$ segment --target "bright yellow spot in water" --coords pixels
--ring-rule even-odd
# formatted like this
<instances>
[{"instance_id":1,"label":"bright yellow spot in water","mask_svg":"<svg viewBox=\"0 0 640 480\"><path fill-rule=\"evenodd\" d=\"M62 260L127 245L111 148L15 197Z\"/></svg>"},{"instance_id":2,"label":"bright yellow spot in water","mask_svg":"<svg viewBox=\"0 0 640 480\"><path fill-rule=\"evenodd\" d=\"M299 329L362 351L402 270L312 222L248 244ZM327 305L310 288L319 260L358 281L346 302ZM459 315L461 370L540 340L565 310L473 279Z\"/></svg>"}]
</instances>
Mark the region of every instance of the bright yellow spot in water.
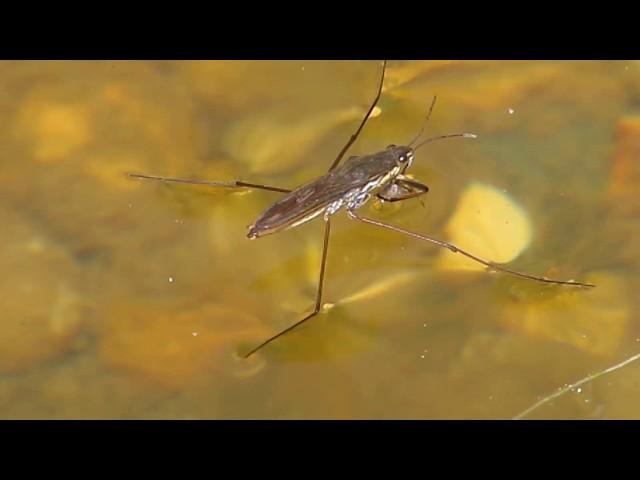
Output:
<instances>
[{"instance_id":1,"label":"bright yellow spot in water","mask_svg":"<svg viewBox=\"0 0 640 480\"><path fill-rule=\"evenodd\" d=\"M74 105L62 103L44 102L46 103L37 103L27 104L22 113L25 124L34 141L34 149L33 153L36 159L43 162L52 162L60 160L87 144L91 137L89 123L86 112L80 107Z\"/></svg>"},{"instance_id":2,"label":"bright yellow spot in water","mask_svg":"<svg viewBox=\"0 0 640 480\"><path fill-rule=\"evenodd\" d=\"M365 301L384 295L389 295L389 293L402 286L408 284L416 278L415 272L402 272L390 276L386 276L377 282L365 287L354 293L346 297L341 299L338 303L342 305L348 303Z\"/></svg>"},{"instance_id":3,"label":"bright yellow spot in water","mask_svg":"<svg viewBox=\"0 0 640 480\"><path fill-rule=\"evenodd\" d=\"M506 194L489 185L478 183L471 183L462 194L455 210L446 227L450 242L483 259L499 263L507 263L516 258L530 243L532 234L529 218L525 211ZM443 249L437 263L440 268L458 270L486 270L485 266L473 261L458 253L454 253Z\"/></svg>"}]
</instances>

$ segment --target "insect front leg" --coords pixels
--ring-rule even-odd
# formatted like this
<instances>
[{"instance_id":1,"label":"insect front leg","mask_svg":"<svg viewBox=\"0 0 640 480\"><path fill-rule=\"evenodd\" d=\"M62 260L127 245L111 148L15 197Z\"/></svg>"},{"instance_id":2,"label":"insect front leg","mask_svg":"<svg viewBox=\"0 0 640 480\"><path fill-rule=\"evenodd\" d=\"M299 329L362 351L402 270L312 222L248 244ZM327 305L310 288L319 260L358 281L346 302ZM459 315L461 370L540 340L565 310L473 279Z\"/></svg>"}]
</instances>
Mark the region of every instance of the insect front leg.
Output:
<instances>
[{"instance_id":1,"label":"insect front leg","mask_svg":"<svg viewBox=\"0 0 640 480\"><path fill-rule=\"evenodd\" d=\"M430 190L428 186L418 181L409 178L403 175L399 175L394 181L377 194L377 197L382 200L388 202L395 202L417 197L427 193Z\"/></svg>"}]
</instances>

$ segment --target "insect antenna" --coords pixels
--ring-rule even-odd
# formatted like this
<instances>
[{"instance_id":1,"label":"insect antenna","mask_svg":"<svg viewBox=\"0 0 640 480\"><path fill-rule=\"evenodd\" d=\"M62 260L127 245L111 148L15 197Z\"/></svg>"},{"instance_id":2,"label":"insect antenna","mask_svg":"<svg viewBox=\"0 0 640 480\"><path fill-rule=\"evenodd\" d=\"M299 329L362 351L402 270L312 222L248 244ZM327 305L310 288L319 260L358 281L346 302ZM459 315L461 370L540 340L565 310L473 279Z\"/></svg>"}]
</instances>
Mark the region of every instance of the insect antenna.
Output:
<instances>
[{"instance_id":1,"label":"insect antenna","mask_svg":"<svg viewBox=\"0 0 640 480\"><path fill-rule=\"evenodd\" d=\"M434 95L433 99L431 104L424 122L419 132L415 137L408 145L410 147L412 146L414 142L418 140L422 135L430 118L436 102L437 98L438 97Z\"/></svg>"},{"instance_id":2,"label":"insect antenna","mask_svg":"<svg viewBox=\"0 0 640 480\"><path fill-rule=\"evenodd\" d=\"M441 139L450 138L460 137L467 138L477 138L477 135L470 133L462 133L458 134L454 134L432 137L422 142L412 149L415 151L424 145L433 141ZM432 114L435 105L438 97L434 95L433 99L429 108L427 115L423 124L419 132L408 145L410 147L422 136L426 128L426 126Z\"/></svg>"},{"instance_id":3,"label":"insect antenna","mask_svg":"<svg viewBox=\"0 0 640 480\"><path fill-rule=\"evenodd\" d=\"M433 141L442 139L459 137L466 138L477 138L477 135L472 133L458 133L460 134L455 134L443 135L430 138L422 142L412 149L415 151L424 145Z\"/></svg>"}]
</instances>

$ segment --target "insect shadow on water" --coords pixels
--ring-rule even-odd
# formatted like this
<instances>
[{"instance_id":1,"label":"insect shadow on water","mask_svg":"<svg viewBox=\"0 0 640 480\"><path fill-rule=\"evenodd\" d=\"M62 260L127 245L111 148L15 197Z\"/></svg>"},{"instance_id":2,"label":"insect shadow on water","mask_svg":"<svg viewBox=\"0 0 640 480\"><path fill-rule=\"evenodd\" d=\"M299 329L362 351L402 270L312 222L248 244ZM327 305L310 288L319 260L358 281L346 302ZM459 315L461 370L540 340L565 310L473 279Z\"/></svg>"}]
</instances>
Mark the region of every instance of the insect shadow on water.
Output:
<instances>
[{"instance_id":1,"label":"insect shadow on water","mask_svg":"<svg viewBox=\"0 0 640 480\"><path fill-rule=\"evenodd\" d=\"M373 219L361 216L356 211L374 195L384 202L397 202L417 197L428 192L428 186L405 175L406 170L411 166L416 150L433 141L448 138L477 138L473 133L461 133L431 137L413 146L422 136L436 102L434 97L421 129L407 146L390 145L385 149L369 155L353 156L340 165L341 160L360 134L381 96L387 62L384 61L376 95L359 126L340 151L326 174L293 190L284 188L241 181L220 182L190 179L182 179L130 173L130 177L142 179L230 188L251 188L283 193L287 194L262 213L250 228L247 237L253 239L269 234L277 233L304 224L321 215L325 223L323 246L315 305L313 311L290 326L270 337L243 356L247 358L273 341L311 319L321 311L332 216L340 210L345 209L349 219L387 229L431 243L463 255L494 270L503 272L523 278L545 283L587 287L594 287L592 284L551 279L514 271L476 256L450 243Z\"/></svg>"}]
</instances>

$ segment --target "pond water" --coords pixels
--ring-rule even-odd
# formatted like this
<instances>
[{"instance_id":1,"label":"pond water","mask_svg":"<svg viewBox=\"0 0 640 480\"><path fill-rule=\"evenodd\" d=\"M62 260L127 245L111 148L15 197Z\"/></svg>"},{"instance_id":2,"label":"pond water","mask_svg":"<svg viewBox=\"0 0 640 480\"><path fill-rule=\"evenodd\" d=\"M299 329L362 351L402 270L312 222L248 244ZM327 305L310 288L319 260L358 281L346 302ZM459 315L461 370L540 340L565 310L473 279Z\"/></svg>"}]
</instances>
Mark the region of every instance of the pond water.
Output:
<instances>
[{"instance_id":1,"label":"pond water","mask_svg":"<svg viewBox=\"0 0 640 480\"><path fill-rule=\"evenodd\" d=\"M250 241L246 229L281 193L161 183L127 178L128 172L219 181L240 180L291 188L324 174L367 110L381 76L380 61L251 61L93 62L0 62L0 217L3 224L0 289L4 307L0 320L0 418L324 419L329 418L511 418L556 390L640 352L639 284L640 182L640 61L389 61L380 104L346 157L409 142L420 129L433 95L439 96L425 135L473 132L477 139L450 139L431 143L418 150L409 173L431 188L425 196L397 203L368 202L358 213L453 243L475 254L527 273L596 284L595 289L541 284L490 271L428 243L348 219L343 212L333 217L322 313L245 360L240 355L313 310L321 256L323 224L321 218L294 229ZM528 418L640 418L640 361L581 386L532 412Z\"/></svg>"}]
</instances>

